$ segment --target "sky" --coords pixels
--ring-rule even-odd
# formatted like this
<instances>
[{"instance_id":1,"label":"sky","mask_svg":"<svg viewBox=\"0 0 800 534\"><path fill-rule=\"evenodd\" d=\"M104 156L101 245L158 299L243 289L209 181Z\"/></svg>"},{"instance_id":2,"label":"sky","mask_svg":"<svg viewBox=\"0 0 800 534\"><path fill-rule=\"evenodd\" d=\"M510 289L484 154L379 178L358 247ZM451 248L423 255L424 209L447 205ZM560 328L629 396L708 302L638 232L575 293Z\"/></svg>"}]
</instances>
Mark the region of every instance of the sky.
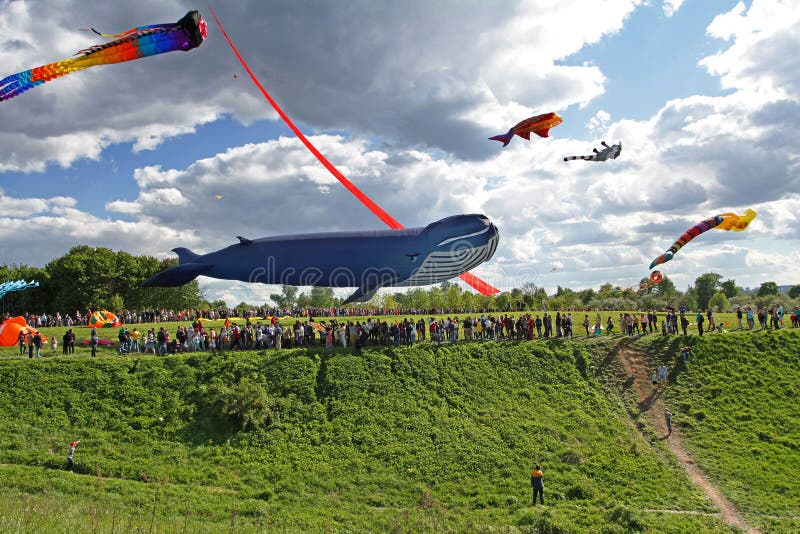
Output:
<instances>
[{"instance_id":1,"label":"sky","mask_svg":"<svg viewBox=\"0 0 800 534\"><path fill-rule=\"evenodd\" d=\"M746 288L771 280L783 285L800 281L800 0L615 0L403 1L246 1L210 3L245 60L269 92L336 167L405 226L420 226L457 213L484 213L500 228L500 243L495 256L473 272L504 291L531 282L552 292L558 286L582 289L608 282L624 287L637 286L652 261L692 224L718 213L754 208L759 215L745 232L708 231L660 269L683 289L705 272L716 272ZM179 245L204 254L234 243L237 235L251 237L322 231L379 229L384 226L323 168L275 114L242 69L204 5L156 0L126 3L86 0L0 0L0 77L62 59L104 39L79 28L115 34L134 26L175 21L196 8L208 19L208 37L200 48L84 70L45 84L0 104L0 264L45 265L79 243L165 258ZM547 138L514 139L506 148L488 139L528 116L553 111L565 119ZM262 304L276 287L199 278L208 299ZM562 161L565 155L588 154L603 141L624 143L620 158L608 162Z\"/></svg>"}]
</instances>

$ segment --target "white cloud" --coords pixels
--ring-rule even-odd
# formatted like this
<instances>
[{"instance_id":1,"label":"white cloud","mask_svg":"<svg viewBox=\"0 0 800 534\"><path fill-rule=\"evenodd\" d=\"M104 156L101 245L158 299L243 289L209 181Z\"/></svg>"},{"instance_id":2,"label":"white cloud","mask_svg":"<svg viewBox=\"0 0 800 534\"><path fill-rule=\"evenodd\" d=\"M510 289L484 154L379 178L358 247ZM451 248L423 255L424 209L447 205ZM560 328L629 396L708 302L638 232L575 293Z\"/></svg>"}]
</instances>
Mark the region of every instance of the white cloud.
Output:
<instances>
[{"instance_id":1,"label":"white cloud","mask_svg":"<svg viewBox=\"0 0 800 534\"><path fill-rule=\"evenodd\" d=\"M684 0L663 0L662 8L666 16L669 17L673 16L680 8L684 2Z\"/></svg>"},{"instance_id":2,"label":"white cloud","mask_svg":"<svg viewBox=\"0 0 800 534\"><path fill-rule=\"evenodd\" d=\"M708 35L733 42L726 50L705 58L700 62L711 74L720 76L723 87L741 89L768 96L774 99L800 97L797 81L800 76L800 65L796 59L796 52L800 47L800 4L795 0L753 0L749 11L741 1L730 11L715 17L707 30Z\"/></svg>"},{"instance_id":3,"label":"white cloud","mask_svg":"<svg viewBox=\"0 0 800 534\"><path fill-rule=\"evenodd\" d=\"M604 75L593 65L561 65L556 62L622 28L624 20L640 2L636 0L614 0L602 3L565 0L555 8L551 2L518 0L499 7L475 1L453 6L419 1L396 4L354 0L345 6L323 5L312 11L299 4L271 5L251 1L219 6L220 14L240 50L259 77L295 119L318 129L346 129L358 135L379 136L403 148L418 146L437 148L473 159L491 152L484 141L487 133L537 109L557 109L589 101L604 91ZM207 42L193 51L164 54L116 66L100 66L54 80L0 106L0 171L41 172L49 163L67 167L82 159L96 160L112 144L131 143L134 152L154 149L167 138L194 133L197 127L229 115L245 123L276 116L244 74L240 69L212 21ZM23 0L8 4L0 20L0 63L8 74L63 59L100 39L75 28L90 26L117 30L135 25L175 20L194 5L143 0L134 8L97 1L42 1L35 4ZM41 24L41 12L48 12L47 25Z\"/></svg>"}]
</instances>

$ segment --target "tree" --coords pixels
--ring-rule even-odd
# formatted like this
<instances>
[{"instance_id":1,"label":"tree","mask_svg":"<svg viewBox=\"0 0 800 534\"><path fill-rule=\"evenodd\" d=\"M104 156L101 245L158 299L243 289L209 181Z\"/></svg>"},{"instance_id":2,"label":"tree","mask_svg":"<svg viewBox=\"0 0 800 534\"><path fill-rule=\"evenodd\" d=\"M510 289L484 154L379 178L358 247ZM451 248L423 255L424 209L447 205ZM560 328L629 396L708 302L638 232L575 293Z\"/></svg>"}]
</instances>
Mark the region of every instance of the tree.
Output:
<instances>
[{"instance_id":1,"label":"tree","mask_svg":"<svg viewBox=\"0 0 800 534\"><path fill-rule=\"evenodd\" d=\"M534 309L535 303L536 294L539 288L532 282L527 282L520 288L521 296L520 294L521 299L525 306L529 309Z\"/></svg>"},{"instance_id":2,"label":"tree","mask_svg":"<svg viewBox=\"0 0 800 534\"><path fill-rule=\"evenodd\" d=\"M727 297L723 291L719 291L708 301L708 307L715 310L722 312L727 311L730 307Z\"/></svg>"},{"instance_id":3,"label":"tree","mask_svg":"<svg viewBox=\"0 0 800 534\"><path fill-rule=\"evenodd\" d=\"M595 298L595 291L590 288L579 292L578 295L581 301L586 306L591 300Z\"/></svg>"},{"instance_id":4,"label":"tree","mask_svg":"<svg viewBox=\"0 0 800 534\"><path fill-rule=\"evenodd\" d=\"M788 292L788 296L793 299L800 297L800 285L795 285L790 288Z\"/></svg>"},{"instance_id":5,"label":"tree","mask_svg":"<svg viewBox=\"0 0 800 534\"><path fill-rule=\"evenodd\" d=\"M270 300L275 303L276 306L280 308L291 308L296 304L299 290L296 286L283 285L280 294L270 294Z\"/></svg>"},{"instance_id":6,"label":"tree","mask_svg":"<svg viewBox=\"0 0 800 534\"><path fill-rule=\"evenodd\" d=\"M598 299L603 299L612 298L618 296L613 285L609 283L605 283L600 286L596 295Z\"/></svg>"},{"instance_id":7,"label":"tree","mask_svg":"<svg viewBox=\"0 0 800 534\"><path fill-rule=\"evenodd\" d=\"M334 294L333 289L329 287L315 287L317 286L311 288L310 297L310 306L315 307L329 307L333 304Z\"/></svg>"},{"instance_id":8,"label":"tree","mask_svg":"<svg viewBox=\"0 0 800 534\"><path fill-rule=\"evenodd\" d=\"M108 301L109 306L108 306L111 311L118 314L125 310L124 303L122 297L118 294L114 294Z\"/></svg>"},{"instance_id":9,"label":"tree","mask_svg":"<svg viewBox=\"0 0 800 534\"><path fill-rule=\"evenodd\" d=\"M664 275L661 283L656 286L658 294L663 296L667 298L672 298L678 295L678 292L674 284L670 278Z\"/></svg>"},{"instance_id":10,"label":"tree","mask_svg":"<svg viewBox=\"0 0 800 534\"><path fill-rule=\"evenodd\" d=\"M720 288L727 298L733 298L737 296L739 292L739 288L735 285L735 280L731 279L725 281L720 284Z\"/></svg>"},{"instance_id":11,"label":"tree","mask_svg":"<svg viewBox=\"0 0 800 534\"><path fill-rule=\"evenodd\" d=\"M461 301L462 289L456 284L451 284L446 288L445 293L445 303L447 308L451 308L455 309L460 307Z\"/></svg>"},{"instance_id":12,"label":"tree","mask_svg":"<svg viewBox=\"0 0 800 534\"><path fill-rule=\"evenodd\" d=\"M494 300L496 308L500 311L508 311L511 304L511 296L506 292L495 295Z\"/></svg>"},{"instance_id":13,"label":"tree","mask_svg":"<svg viewBox=\"0 0 800 534\"><path fill-rule=\"evenodd\" d=\"M768 282L763 282L759 288L757 295L760 297L772 295L778 295L778 287L776 283L772 281Z\"/></svg>"},{"instance_id":14,"label":"tree","mask_svg":"<svg viewBox=\"0 0 800 534\"><path fill-rule=\"evenodd\" d=\"M695 282L695 289L698 307L703 309L708 307L708 302L717 290L721 276L721 275L714 273L706 273L697 278Z\"/></svg>"}]
</instances>

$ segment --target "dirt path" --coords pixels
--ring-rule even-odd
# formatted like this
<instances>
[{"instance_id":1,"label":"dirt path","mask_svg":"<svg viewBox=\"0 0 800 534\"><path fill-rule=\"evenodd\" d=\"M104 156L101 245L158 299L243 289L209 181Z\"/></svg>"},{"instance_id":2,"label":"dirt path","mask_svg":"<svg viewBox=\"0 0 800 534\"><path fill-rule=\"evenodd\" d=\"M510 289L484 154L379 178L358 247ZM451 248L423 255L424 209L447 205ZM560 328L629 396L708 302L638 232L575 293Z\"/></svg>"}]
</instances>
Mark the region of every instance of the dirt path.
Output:
<instances>
[{"instance_id":1,"label":"dirt path","mask_svg":"<svg viewBox=\"0 0 800 534\"><path fill-rule=\"evenodd\" d=\"M683 445L680 434L680 430L673 425L673 432L669 435L664 417L665 407L661 395L664 386L653 388L650 377L655 366L651 363L647 362L644 354L631 348L619 345L618 357L626 372L627 376L631 376L635 372L637 378L631 382L638 399L640 412L646 412L659 434L663 436L669 449L689 476L692 481L704 491L719 509L722 515L722 520L728 525L751 534L757 534L761 532L756 529L748 526L734 506L708 478L691 457Z\"/></svg>"}]
</instances>

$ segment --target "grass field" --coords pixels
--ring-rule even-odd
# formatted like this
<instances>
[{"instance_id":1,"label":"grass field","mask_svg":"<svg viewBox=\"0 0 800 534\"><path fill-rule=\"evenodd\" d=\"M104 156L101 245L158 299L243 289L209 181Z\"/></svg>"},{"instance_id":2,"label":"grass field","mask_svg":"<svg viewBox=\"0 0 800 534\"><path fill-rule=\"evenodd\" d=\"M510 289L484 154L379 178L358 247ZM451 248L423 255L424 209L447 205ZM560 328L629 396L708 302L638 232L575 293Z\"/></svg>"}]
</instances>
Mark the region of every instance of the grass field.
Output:
<instances>
[{"instance_id":1,"label":"grass field","mask_svg":"<svg viewBox=\"0 0 800 534\"><path fill-rule=\"evenodd\" d=\"M733 333L722 336L692 337L692 355L686 365L677 356L680 344L676 339L641 338L634 344L670 367L670 384L664 396L692 453L706 472L717 481L724 492L753 524L763 524L765 531L800 532L800 439L800 334L790 329L760 333Z\"/></svg>"},{"instance_id":2,"label":"grass field","mask_svg":"<svg viewBox=\"0 0 800 534\"><path fill-rule=\"evenodd\" d=\"M591 369L589 354L607 352L617 340L607 338L577 341L500 342L367 350L358 356L339 349L331 355L305 350L228 353L224 356L201 353L162 357L57 357L31 361L13 357L0 361L0 415L5 442L0 452L0 529L19 531L152 530L247 531L434 531L483 532L491 529L558 532L624 532L648 529L652 532L729 531L713 513L709 500L691 485L660 444L646 441L631 422L623 402L607 394ZM546 507L530 507L529 469L534 461L541 461L546 474ZM67 443L79 437L75 474L65 471Z\"/></svg>"}]
</instances>

